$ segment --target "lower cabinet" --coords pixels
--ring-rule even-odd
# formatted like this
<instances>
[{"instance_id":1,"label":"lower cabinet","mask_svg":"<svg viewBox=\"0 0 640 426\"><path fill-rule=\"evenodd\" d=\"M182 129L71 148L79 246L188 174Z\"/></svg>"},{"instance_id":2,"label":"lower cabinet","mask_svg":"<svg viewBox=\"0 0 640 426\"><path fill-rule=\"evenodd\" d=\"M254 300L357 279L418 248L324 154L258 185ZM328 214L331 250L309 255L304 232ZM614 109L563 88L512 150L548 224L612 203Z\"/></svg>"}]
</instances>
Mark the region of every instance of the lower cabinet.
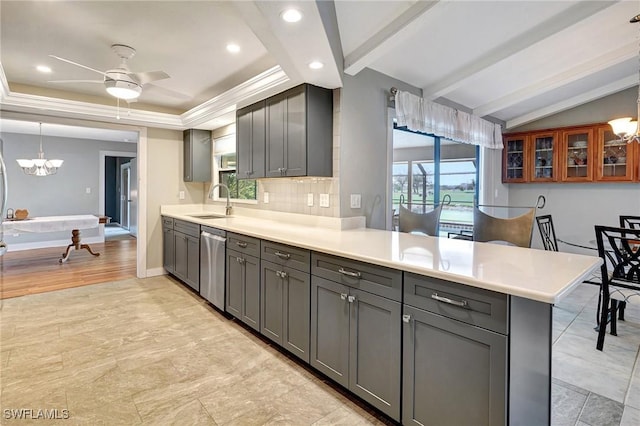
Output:
<instances>
[{"instance_id":1,"label":"lower cabinet","mask_svg":"<svg viewBox=\"0 0 640 426\"><path fill-rule=\"evenodd\" d=\"M163 262L163 266L166 271L173 274L175 270L175 254L174 249L175 245L174 238L173 222L173 218L169 218L163 217Z\"/></svg>"},{"instance_id":2,"label":"lower cabinet","mask_svg":"<svg viewBox=\"0 0 640 426\"><path fill-rule=\"evenodd\" d=\"M174 230L174 274L193 289L199 292L199 274L200 270L199 266L199 250L200 246L198 238L178 232Z\"/></svg>"},{"instance_id":3,"label":"lower cabinet","mask_svg":"<svg viewBox=\"0 0 640 426\"><path fill-rule=\"evenodd\" d=\"M257 331L260 331L260 289L259 258L233 250L227 249L226 302L226 311Z\"/></svg>"},{"instance_id":4,"label":"lower cabinet","mask_svg":"<svg viewBox=\"0 0 640 426\"><path fill-rule=\"evenodd\" d=\"M396 420L400 420L401 366L401 303L316 276L311 277L311 365L377 408Z\"/></svg>"},{"instance_id":5,"label":"lower cabinet","mask_svg":"<svg viewBox=\"0 0 640 426\"><path fill-rule=\"evenodd\" d=\"M310 311L310 274L298 270L262 260L261 265L261 333L304 361L309 362Z\"/></svg>"}]
</instances>

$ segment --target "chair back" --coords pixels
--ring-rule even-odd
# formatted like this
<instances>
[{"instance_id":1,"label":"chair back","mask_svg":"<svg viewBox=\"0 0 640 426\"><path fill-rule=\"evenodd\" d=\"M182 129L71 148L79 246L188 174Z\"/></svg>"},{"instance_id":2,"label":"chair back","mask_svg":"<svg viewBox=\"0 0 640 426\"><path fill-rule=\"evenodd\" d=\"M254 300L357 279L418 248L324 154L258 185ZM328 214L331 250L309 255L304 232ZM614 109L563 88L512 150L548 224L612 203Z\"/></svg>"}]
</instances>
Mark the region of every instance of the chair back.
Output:
<instances>
[{"instance_id":1,"label":"chair back","mask_svg":"<svg viewBox=\"0 0 640 426\"><path fill-rule=\"evenodd\" d=\"M601 268L603 284L632 289L636 290L640 290L640 229L621 228L615 227L596 225L595 230L599 256L604 260Z\"/></svg>"},{"instance_id":2,"label":"chair back","mask_svg":"<svg viewBox=\"0 0 640 426\"><path fill-rule=\"evenodd\" d=\"M542 215L536 217L537 224L540 234L543 245L545 250L550 251L558 251L558 240L557 242L553 221L551 215Z\"/></svg>"},{"instance_id":3,"label":"chair back","mask_svg":"<svg viewBox=\"0 0 640 426\"><path fill-rule=\"evenodd\" d=\"M477 205L474 209L474 223L473 240L481 242L502 241L510 243L516 246L530 248L536 209L535 207L531 208L525 213L519 216L511 218L500 218L489 215L482 212Z\"/></svg>"},{"instance_id":4,"label":"chair back","mask_svg":"<svg viewBox=\"0 0 640 426\"><path fill-rule=\"evenodd\" d=\"M424 213L415 213L402 205L403 198L401 198L401 202L399 206L399 232L421 232L431 236L438 236L439 232L439 225L440 217L443 206L450 203L450 197L448 194L443 197L443 201L437 205L435 205L431 211Z\"/></svg>"},{"instance_id":5,"label":"chair back","mask_svg":"<svg viewBox=\"0 0 640 426\"><path fill-rule=\"evenodd\" d=\"M639 229L640 229L640 216L639 216L620 215L619 217L620 227L624 228Z\"/></svg>"}]
</instances>

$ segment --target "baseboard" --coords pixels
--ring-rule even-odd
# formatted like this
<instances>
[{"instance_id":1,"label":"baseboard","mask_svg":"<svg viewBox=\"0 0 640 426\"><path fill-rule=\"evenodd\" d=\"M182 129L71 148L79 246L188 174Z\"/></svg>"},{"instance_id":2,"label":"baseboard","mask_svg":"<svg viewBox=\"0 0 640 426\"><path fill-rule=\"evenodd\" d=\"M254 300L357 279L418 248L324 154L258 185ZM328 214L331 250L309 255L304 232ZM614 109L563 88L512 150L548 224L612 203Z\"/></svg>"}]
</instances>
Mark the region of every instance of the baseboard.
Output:
<instances>
[{"instance_id":1,"label":"baseboard","mask_svg":"<svg viewBox=\"0 0 640 426\"><path fill-rule=\"evenodd\" d=\"M158 267L160 268L156 268L148 269L146 271L146 276L147 278L151 277L164 275L167 274L166 270L162 267Z\"/></svg>"}]
</instances>

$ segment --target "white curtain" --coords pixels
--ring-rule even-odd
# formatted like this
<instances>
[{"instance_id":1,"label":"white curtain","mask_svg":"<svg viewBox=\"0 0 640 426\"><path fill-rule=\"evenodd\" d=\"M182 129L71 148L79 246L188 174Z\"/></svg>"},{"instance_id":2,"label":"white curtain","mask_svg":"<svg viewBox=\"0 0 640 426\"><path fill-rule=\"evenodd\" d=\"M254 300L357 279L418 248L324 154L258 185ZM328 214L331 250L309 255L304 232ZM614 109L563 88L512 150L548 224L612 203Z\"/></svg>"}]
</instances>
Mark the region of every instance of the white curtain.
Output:
<instances>
[{"instance_id":1,"label":"white curtain","mask_svg":"<svg viewBox=\"0 0 640 426\"><path fill-rule=\"evenodd\" d=\"M405 126L410 130L431 134L463 143L477 145L492 149L503 149L501 126L465 112L426 100L408 92L397 91L395 99L397 126Z\"/></svg>"}]
</instances>

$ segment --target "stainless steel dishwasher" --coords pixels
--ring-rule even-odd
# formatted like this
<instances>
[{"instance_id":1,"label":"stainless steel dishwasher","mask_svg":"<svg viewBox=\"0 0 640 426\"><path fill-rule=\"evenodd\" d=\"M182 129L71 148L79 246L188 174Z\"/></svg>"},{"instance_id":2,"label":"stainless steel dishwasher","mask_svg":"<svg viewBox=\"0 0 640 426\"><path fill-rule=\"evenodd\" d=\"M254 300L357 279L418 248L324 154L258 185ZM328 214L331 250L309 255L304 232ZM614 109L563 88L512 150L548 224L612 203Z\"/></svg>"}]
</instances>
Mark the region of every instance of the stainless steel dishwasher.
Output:
<instances>
[{"instance_id":1,"label":"stainless steel dishwasher","mask_svg":"<svg viewBox=\"0 0 640 426\"><path fill-rule=\"evenodd\" d=\"M226 232L215 228L201 226L200 242L201 246L200 251L200 295L223 312L225 309L225 262Z\"/></svg>"}]
</instances>

